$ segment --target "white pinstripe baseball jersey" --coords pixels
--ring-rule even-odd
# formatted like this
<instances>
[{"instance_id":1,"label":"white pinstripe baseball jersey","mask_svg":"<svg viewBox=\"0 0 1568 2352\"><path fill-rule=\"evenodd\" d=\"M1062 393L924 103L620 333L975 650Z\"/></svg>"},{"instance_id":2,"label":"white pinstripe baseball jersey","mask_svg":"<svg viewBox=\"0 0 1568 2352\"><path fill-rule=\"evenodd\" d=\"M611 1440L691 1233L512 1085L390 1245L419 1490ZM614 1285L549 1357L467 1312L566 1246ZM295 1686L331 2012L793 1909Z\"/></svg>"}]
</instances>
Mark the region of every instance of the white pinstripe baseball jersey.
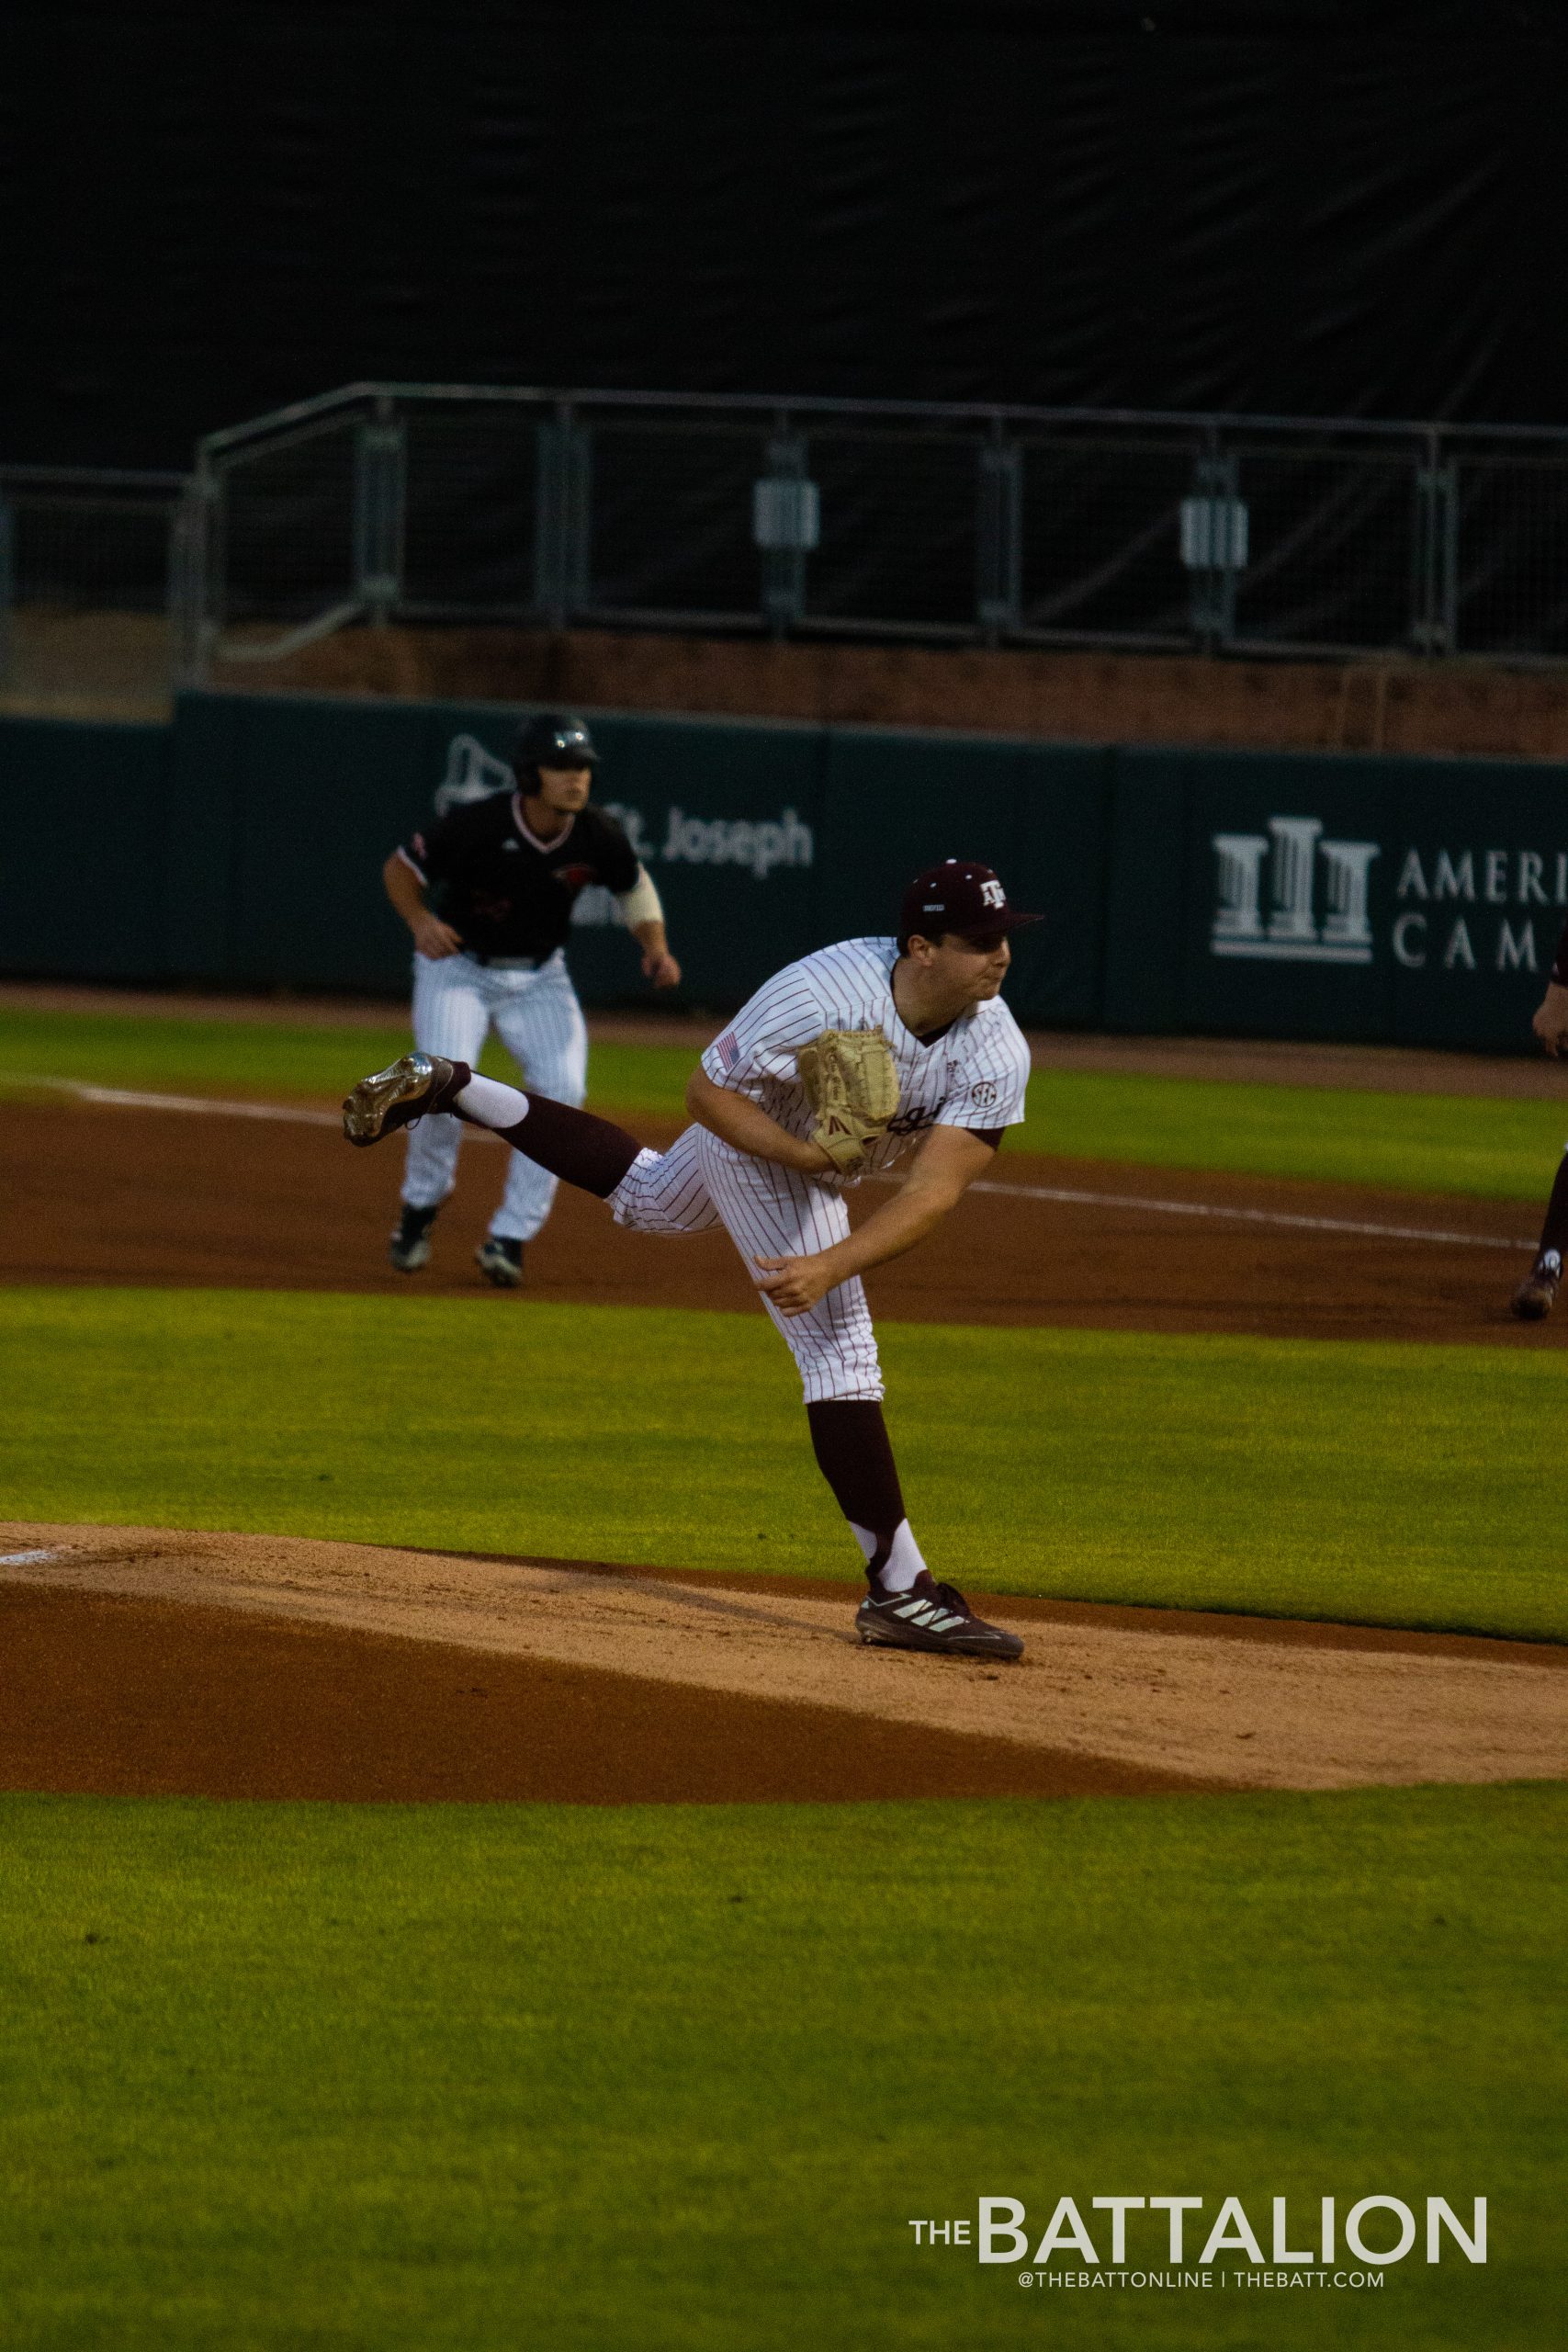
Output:
<instances>
[{"instance_id":1,"label":"white pinstripe baseball jersey","mask_svg":"<svg viewBox=\"0 0 1568 2352\"><path fill-rule=\"evenodd\" d=\"M807 1136L813 1119L795 1067L797 1049L829 1028L879 1029L890 1044L899 1073L902 1102L893 1130L874 1148L874 1166L883 1169L936 1124L990 1133L1021 1120L1029 1069L1028 1048L1009 1010L996 999L972 1007L927 1046L907 1029L896 1008L891 984L898 949L891 937L844 942L787 967L765 984L702 1057L714 1082L746 1093L795 1136ZM840 1179L829 1170L806 1174L739 1151L700 1125L688 1127L664 1153L642 1149L607 1199L617 1222L635 1230L671 1237L725 1227L754 1282L758 1259L817 1255L843 1241L852 1228ZM762 1302L795 1359L807 1401L879 1398L884 1392L878 1351L863 1283L852 1275L831 1288L807 1314L786 1317L765 1294ZM465 1114L506 1133L526 1113L525 1100L495 1081L479 1079L462 1096Z\"/></svg>"},{"instance_id":2,"label":"white pinstripe baseball jersey","mask_svg":"<svg viewBox=\"0 0 1568 2352\"><path fill-rule=\"evenodd\" d=\"M893 937L870 937L841 942L786 967L765 983L703 1055L703 1069L714 1083L748 1095L792 1135L807 1137L814 1119L795 1069L798 1048L829 1029L875 1029L887 1040L897 1064L900 1093L898 1114L867 1156L872 1171L890 1166L932 1125L991 1131L1022 1121L1030 1065L1029 1048L1010 1010L998 998L972 1006L932 1043L924 1045L904 1024L893 1000L892 975L899 952ZM855 1182L824 1175L814 1182Z\"/></svg>"}]
</instances>

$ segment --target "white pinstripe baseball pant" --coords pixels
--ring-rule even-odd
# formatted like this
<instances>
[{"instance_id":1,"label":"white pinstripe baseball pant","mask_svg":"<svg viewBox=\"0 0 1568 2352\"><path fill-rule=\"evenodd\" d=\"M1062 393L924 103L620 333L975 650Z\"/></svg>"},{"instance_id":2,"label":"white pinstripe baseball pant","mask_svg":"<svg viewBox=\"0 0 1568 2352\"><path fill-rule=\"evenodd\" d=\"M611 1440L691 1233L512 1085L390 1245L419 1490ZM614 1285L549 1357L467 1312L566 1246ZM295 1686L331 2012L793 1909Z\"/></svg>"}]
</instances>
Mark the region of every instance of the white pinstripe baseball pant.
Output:
<instances>
[{"instance_id":1,"label":"white pinstripe baseball pant","mask_svg":"<svg viewBox=\"0 0 1568 2352\"><path fill-rule=\"evenodd\" d=\"M498 970L459 955L435 960L415 956L412 1013L414 1043L423 1051L477 1065L489 1029L493 1025L534 1091L571 1105L581 1105L586 1091L588 1041L585 1022L560 950L536 971ZM447 1114L422 1119L409 1128L401 1200L410 1206L437 1207L454 1189L463 1123ZM558 1180L518 1153L509 1152L503 1197L488 1228L492 1237L527 1242L543 1227L554 1201Z\"/></svg>"},{"instance_id":2,"label":"white pinstripe baseball pant","mask_svg":"<svg viewBox=\"0 0 1568 2352\"><path fill-rule=\"evenodd\" d=\"M609 1199L617 1222L643 1232L671 1236L710 1229L722 1223L755 1279L754 1256L815 1255L846 1238L851 1227L842 1194L784 1167L739 1153L702 1126L693 1125L663 1155L644 1149ZM807 1403L834 1398L879 1400L885 1393L876 1342L863 1283L854 1276L828 1293L807 1316L785 1318L761 1293L760 1296L796 1360Z\"/></svg>"}]
</instances>

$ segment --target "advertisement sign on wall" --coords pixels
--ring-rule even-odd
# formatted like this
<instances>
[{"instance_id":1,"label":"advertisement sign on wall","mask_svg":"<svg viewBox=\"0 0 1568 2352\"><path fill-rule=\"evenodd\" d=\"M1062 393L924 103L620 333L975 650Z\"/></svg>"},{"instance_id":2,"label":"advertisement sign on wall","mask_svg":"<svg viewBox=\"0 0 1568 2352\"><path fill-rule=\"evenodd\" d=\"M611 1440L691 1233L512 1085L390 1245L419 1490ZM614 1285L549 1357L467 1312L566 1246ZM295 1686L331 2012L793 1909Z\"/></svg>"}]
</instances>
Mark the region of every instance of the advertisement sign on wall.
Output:
<instances>
[{"instance_id":1,"label":"advertisement sign on wall","mask_svg":"<svg viewBox=\"0 0 1568 2352\"><path fill-rule=\"evenodd\" d=\"M1399 1042L1502 1050L1523 1046L1568 913L1568 799L1556 771L1514 763L1289 756L1120 754L1117 764L1117 842L1111 873L1104 1017L1115 1028Z\"/></svg>"},{"instance_id":2,"label":"advertisement sign on wall","mask_svg":"<svg viewBox=\"0 0 1568 2352\"><path fill-rule=\"evenodd\" d=\"M1043 744L898 730L594 714L603 763L595 797L623 822L660 892L685 979L675 1001L714 1012L732 1008L787 961L839 938L892 930L900 889L911 872L951 854L995 864L1016 900L1046 917L1021 938L1007 993L1021 1019L1038 1027L1378 1041L1523 1053L1568 908L1568 792L1552 764L1329 754L1213 753ZM169 729L3 721L22 827L0 881L8 967L14 972L402 992L411 945L380 886L381 862L444 798L507 786L519 714L505 707L197 693L182 697ZM613 899L595 888L578 901L570 959L589 1005L641 999L647 990ZM86 931L66 914L92 907Z\"/></svg>"}]
</instances>

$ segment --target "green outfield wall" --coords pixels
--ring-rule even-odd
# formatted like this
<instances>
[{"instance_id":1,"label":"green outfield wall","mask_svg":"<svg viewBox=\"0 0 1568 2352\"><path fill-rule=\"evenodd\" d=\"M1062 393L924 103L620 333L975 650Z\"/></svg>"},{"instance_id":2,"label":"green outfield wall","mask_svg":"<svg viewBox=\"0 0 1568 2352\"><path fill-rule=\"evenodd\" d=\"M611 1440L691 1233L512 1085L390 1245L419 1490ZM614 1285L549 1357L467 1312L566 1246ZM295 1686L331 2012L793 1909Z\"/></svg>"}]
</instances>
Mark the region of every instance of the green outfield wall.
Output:
<instances>
[{"instance_id":1,"label":"green outfield wall","mask_svg":"<svg viewBox=\"0 0 1568 2352\"><path fill-rule=\"evenodd\" d=\"M1010 998L1031 1024L1416 1043L1521 1051L1568 905L1568 774L1551 763L1062 746L915 732L604 713L592 718L604 759L599 797L625 821L662 893L691 1006L724 1009L789 958L843 935L890 928L901 880L946 854L984 858L1047 922L1021 938ZM0 966L14 975L400 992L408 980L409 943L378 883L387 850L430 812L436 788L506 756L519 714L503 707L198 693L181 697L168 727L0 719ZM581 899L570 955L584 1001L601 1005L644 996L634 949L604 892Z\"/></svg>"}]
</instances>

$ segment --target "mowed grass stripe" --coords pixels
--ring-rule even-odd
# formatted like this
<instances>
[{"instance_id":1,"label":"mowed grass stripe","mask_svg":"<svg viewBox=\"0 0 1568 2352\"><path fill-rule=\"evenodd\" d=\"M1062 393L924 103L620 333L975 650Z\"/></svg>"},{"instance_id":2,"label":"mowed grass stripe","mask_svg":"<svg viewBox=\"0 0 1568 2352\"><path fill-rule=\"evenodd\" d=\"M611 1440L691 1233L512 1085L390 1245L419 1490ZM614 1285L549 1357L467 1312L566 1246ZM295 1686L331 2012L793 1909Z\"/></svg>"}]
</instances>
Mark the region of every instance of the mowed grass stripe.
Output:
<instances>
[{"instance_id":1,"label":"mowed grass stripe","mask_svg":"<svg viewBox=\"0 0 1568 2352\"><path fill-rule=\"evenodd\" d=\"M1541 1786L1255 1799L807 1808L333 1807L0 1799L0 2118L7 2155L0 2280L7 2338L38 2352L218 2352L352 2345L357 2352L793 2352L799 2344L987 2352L1036 2338L1083 2347L1524 2347L1559 2333L1563 1894L1568 1791ZM970 2249L916 2250L908 2218L974 2216L979 2195L1017 2196L1037 2234L1069 2193L1111 2252L1096 2194L1200 2196L1201 2233L1237 2195L1268 2248L1273 2196L1308 2225L1326 2192L1343 2215L1363 2195L1491 2201L1490 2262L1426 2264L1424 2240L1371 2294L1269 2293L1258 2292L1020 2296L1016 2265L981 2268ZM1131 2214L1130 2262L1165 2269L1165 2216Z\"/></svg>"},{"instance_id":2,"label":"mowed grass stripe","mask_svg":"<svg viewBox=\"0 0 1568 2352\"><path fill-rule=\"evenodd\" d=\"M1543 1202L1568 1136L1568 1074L1562 1101L1333 1090L1088 1072L1041 1071L1031 1081L1028 1122L1010 1135L1010 1146L1029 1151L1123 1163L1342 1183L1405 1192Z\"/></svg>"},{"instance_id":3,"label":"mowed grass stripe","mask_svg":"<svg viewBox=\"0 0 1568 2352\"><path fill-rule=\"evenodd\" d=\"M1028 1122L1010 1134L1008 1148L1072 1159L1338 1182L1401 1191L1535 1202L1544 1197L1568 1133L1568 1074L1562 1101L1371 1092L1089 1072L1040 1071L1032 1083ZM356 1077L410 1048L407 1024L390 1022L379 1028L39 1012L0 1008L0 1082L35 1074L141 1089L321 1099L343 1093ZM627 1116L682 1117L684 1087L707 1034L700 1030L681 1045L595 1045L591 1060L591 1099L598 1108ZM492 1037L480 1066L498 1078L516 1079L515 1064Z\"/></svg>"},{"instance_id":4,"label":"mowed grass stripe","mask_svg":"<svg viewBox=\"0 0 1568 2352\"><path fill-rule=\"evenodd\" d=\"M762 1317L531 1303L502 1314L491 1301L251 1293L50 1289L0 1292L0 1339L8 1403L0 1435L6 1514L17 1519L235 1529L715 1569L858 1576L858 1559L812 1461L793 1369ZM1063 1596L1568 1639L1558 1516L1540 1502L1543 1452L1563 1414L1565 1373L1555 1356L1485 1350L898 1324L883 1333L893 1429L914 1524L933 1564L962 1585Z\"/></svg>"},{"instance_id":5,"label":"mowed grass stripe","mask_svg":"<svg viewBox=\"0 0 1568 2352\"><path fill-rule=\"evenodd\" d=\"M0 1080L17 1082L30 1075L146 1090L315 1100L344 1094L358 1077L412 1049L412 1033L406 1020L389 1019L381 1024L234 1021L164 1016L34 1012L0 1007ZM682 1116L685 1083L710 1033L694 1029L690 1045L595 1046L592 1071L599 1101L666 1116ZM518 1067L492 1034L479 1065L490 1074L516 1082Z\"/></svg>"}]
</instances>

